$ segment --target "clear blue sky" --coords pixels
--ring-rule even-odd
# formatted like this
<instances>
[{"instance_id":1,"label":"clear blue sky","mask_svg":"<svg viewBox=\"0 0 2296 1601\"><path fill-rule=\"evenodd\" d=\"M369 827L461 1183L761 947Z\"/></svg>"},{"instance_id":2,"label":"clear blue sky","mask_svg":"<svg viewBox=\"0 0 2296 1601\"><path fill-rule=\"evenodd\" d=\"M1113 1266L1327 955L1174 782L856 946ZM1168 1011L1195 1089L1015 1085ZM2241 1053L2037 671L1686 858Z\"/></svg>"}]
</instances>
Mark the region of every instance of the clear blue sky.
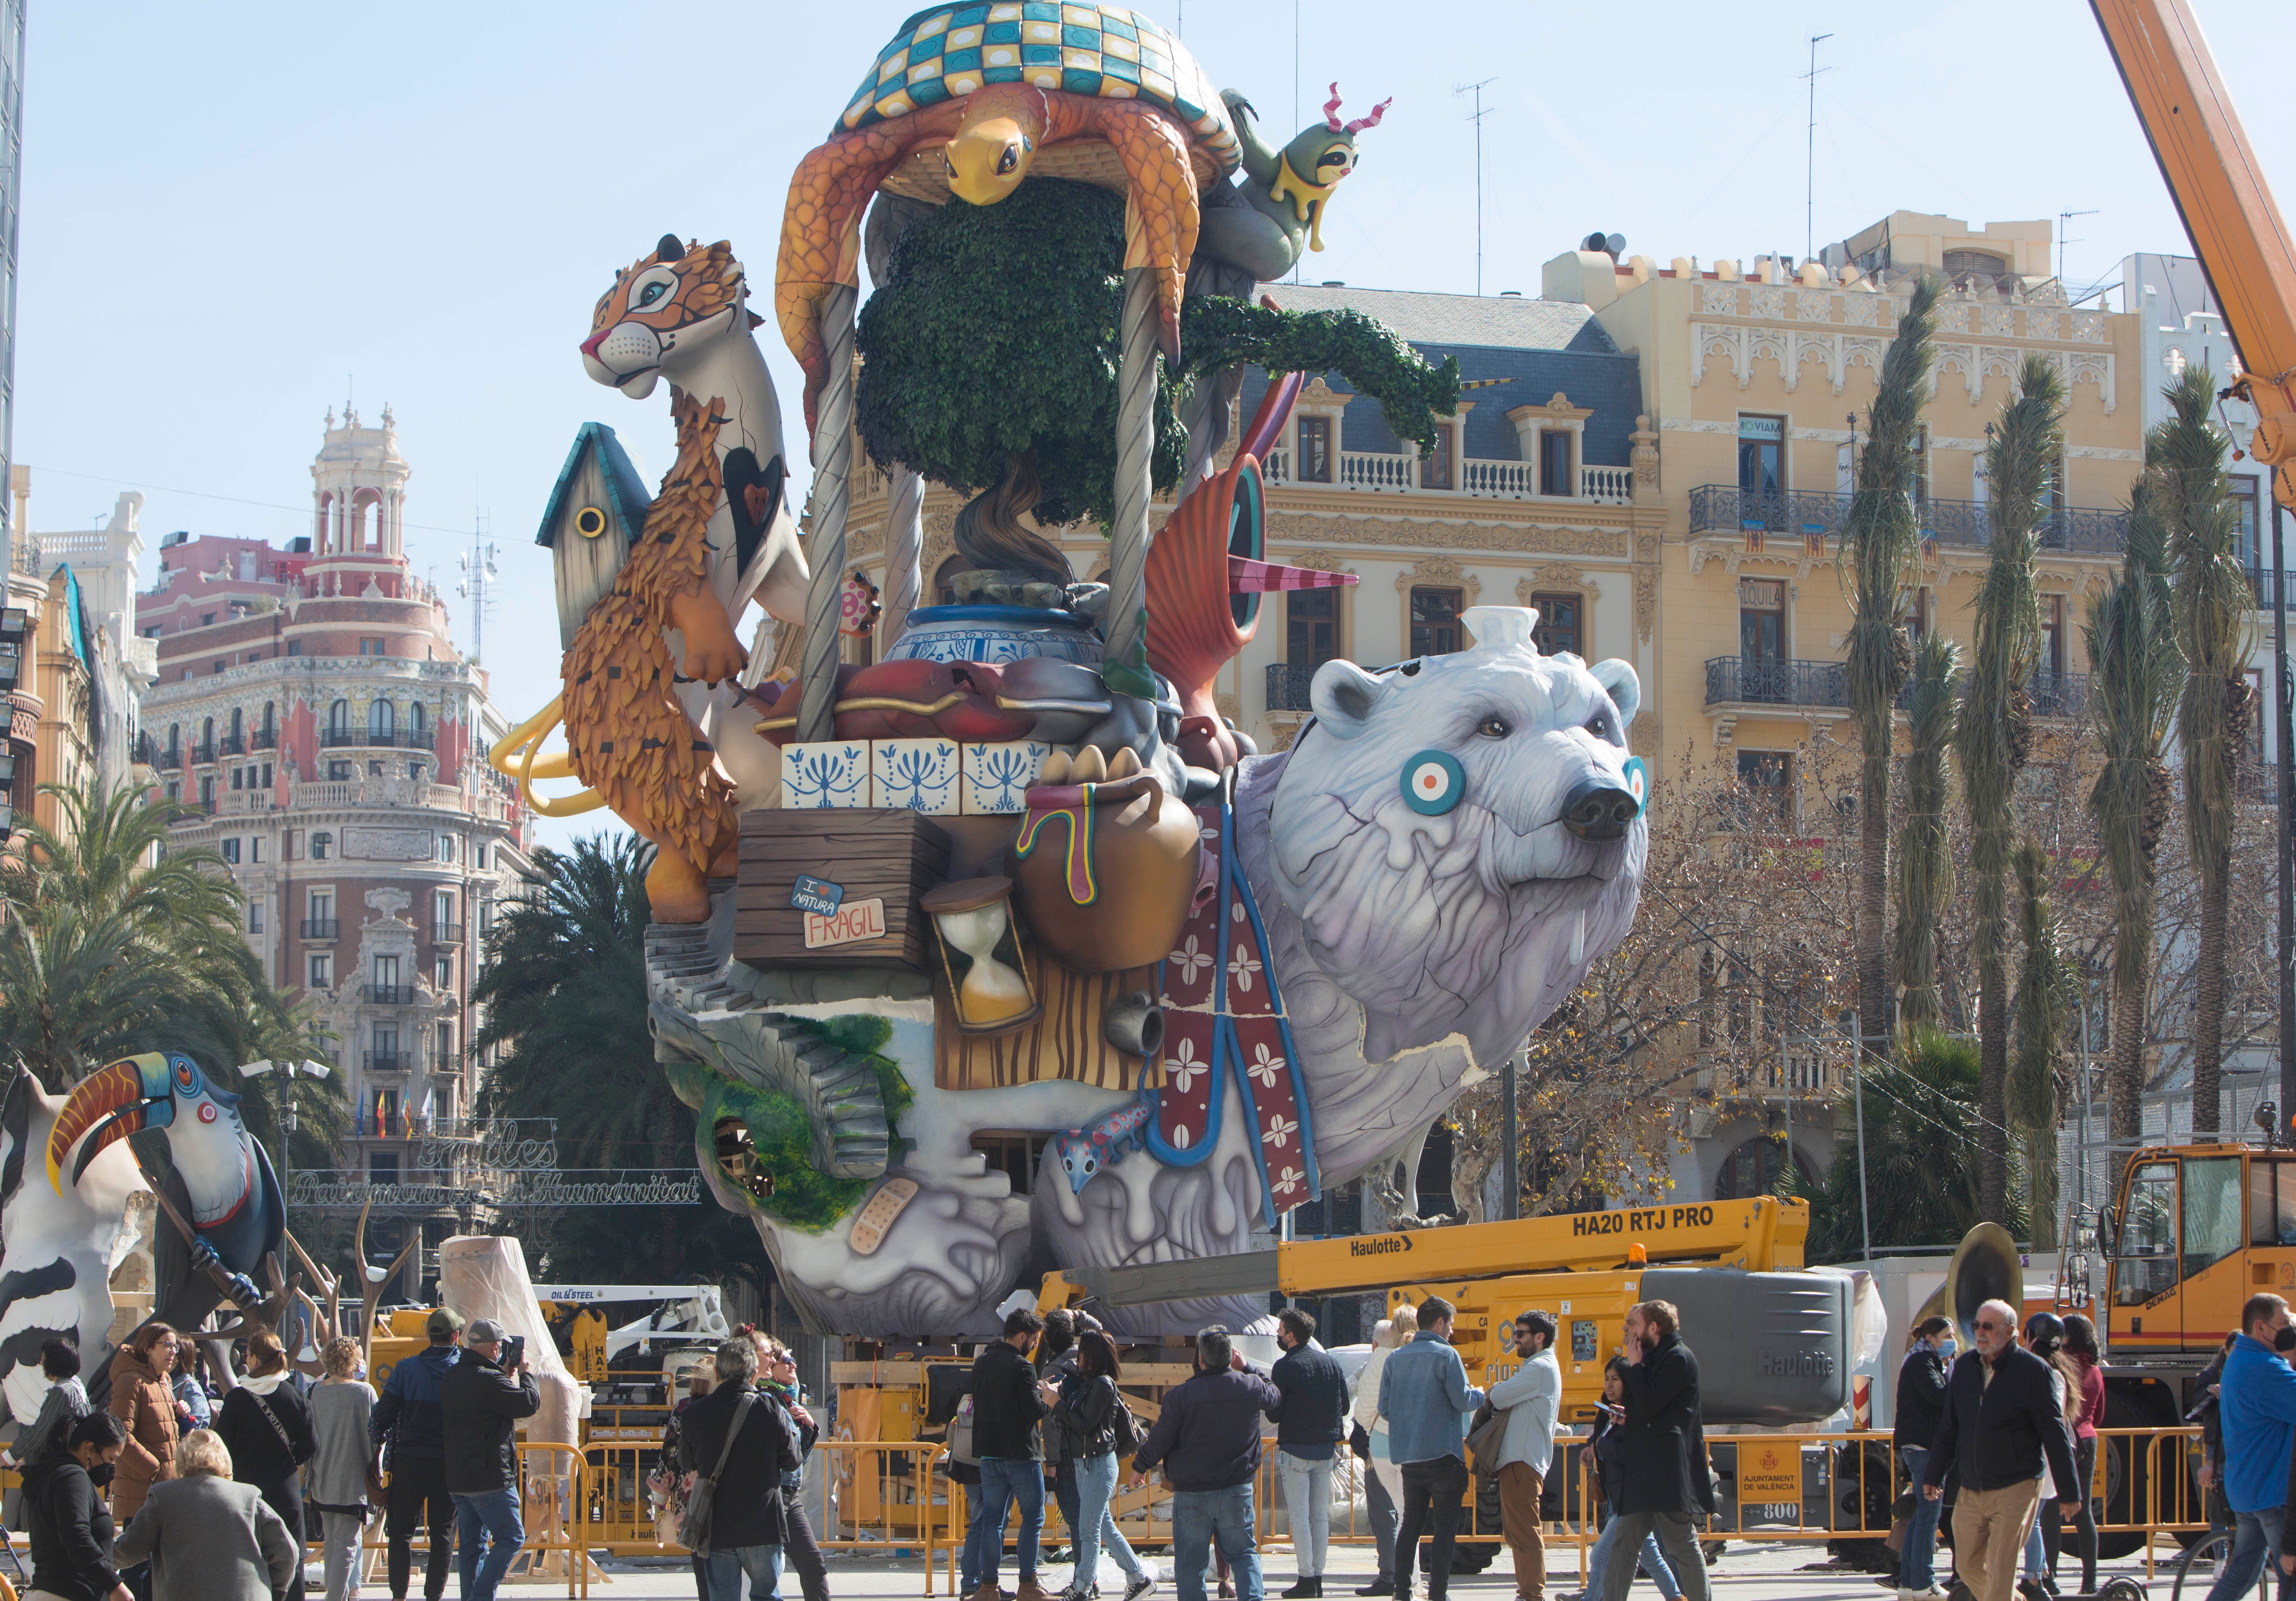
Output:
<instances>
[{"instance_id":1,"label":"clear blue sky","mask_svg":"<svg viewBox=\"0 0 2296 1601\"><path fill-rule=\"evenodd\" d=\"M906 11L869 4L683 6L588 4L184 6L178 0L30 1L15 456L34 468L33 527L87 527L128 486L146 491L145 528L285 538L308 530L309 461L348 382L369 421L390 402L413 471L407 515L411 556L450 592L475 511L490 521L504 575L484 650L504 708L519 717L556 692L556 628L546 554L531 543L539 508L579 422L611 422L653 476L669 462L666 391L632 404L586 380L575 349L603 287L664 232L730 241L767 287L787 179ZM2084 0L1911 5L1649 4L1625 7L1351 0L1259 5L1164 3L1215 82L1244 89L1277 141L1314 116L1336 77L1352 117L1394 98L1334 206L1307 276L1380 287L1471 292L1475 283L1474 134L1454 85L1485 77L1485 290L1539 290L1539 264L1598 227L1662 261L1802 248L1808 37L1820 32L1814 222L1820 244L1906 207L1984 222L2075 211L2066 277L2092 282L2131 250L2188 249ZM2296 12L2284 0L2194 0L2283 206L2296 204ZM795 372L770 324L759 333L792 410Z\"/></svg>"}]
</instances>

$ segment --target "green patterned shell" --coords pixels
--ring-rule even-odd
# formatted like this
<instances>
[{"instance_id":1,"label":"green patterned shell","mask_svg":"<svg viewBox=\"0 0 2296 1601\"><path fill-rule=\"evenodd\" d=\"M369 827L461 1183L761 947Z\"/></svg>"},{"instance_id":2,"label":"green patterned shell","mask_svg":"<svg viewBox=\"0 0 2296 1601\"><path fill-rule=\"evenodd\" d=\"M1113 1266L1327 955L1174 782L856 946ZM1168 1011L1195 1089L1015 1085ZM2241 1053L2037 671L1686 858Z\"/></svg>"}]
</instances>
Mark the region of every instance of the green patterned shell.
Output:
<instances>
[{"instance_id":1,"label":"green patterned shell","mask_svg":"<svg viewBox=\"0 0 2296 1601\"><path fill-rule=\"evenodd\" d=\"M942 6L910 17L878 57L832 135L897 118L996 83L1025 82L1044 89L1106 98L1144 98L1171 112L1188 128L1194 143L1230 172L1241 164L1238 143L1222 100L1193 58L1160 24L1120 6L1023 1Z\"/></svg>"}]
</instances>

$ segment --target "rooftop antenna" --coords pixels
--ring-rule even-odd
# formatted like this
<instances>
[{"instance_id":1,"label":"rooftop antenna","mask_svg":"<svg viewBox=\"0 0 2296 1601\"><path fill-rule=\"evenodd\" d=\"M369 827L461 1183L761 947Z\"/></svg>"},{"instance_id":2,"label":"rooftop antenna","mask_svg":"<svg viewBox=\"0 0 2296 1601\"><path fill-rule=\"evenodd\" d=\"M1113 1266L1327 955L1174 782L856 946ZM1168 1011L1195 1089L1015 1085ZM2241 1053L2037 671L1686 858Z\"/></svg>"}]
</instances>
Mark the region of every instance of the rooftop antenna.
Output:
<instances>
[{"instance_id":1,"label":"rooftop antenna","mask_svg":"<svg viewBox=\"0 0 2296 1601\"><path fill-rule=\"evenodd\" d=\"M1296 128L1301 126L1301 29L1300 0L1294 0L1294 101L1292 126ZM1302 282L1300 262L1294 260L1294 283Z\"/></svg>"},{"instance_id":2,"label":"rooftop antenna","mask_svg":"<svg viewBox=\"0 0 2296 1601\"><path fill-rule=\"evenodd\" d=\"M2057 276L2060 285L2063 285L2065 270L2064 260L2065 245L2069 242L2066 237L2066 225L2073 216L2100 214L2096 208L2062 211L2059 215Z\"/></svg>"},{"instance_id":3,"label":"rooftop antenna","mask_svg":"<svg viewBox=\"0 0 2296 1601\"><path fill-rule=\"evenodd\" d=\"M1808 115L1806 139L1806 240L1804 261L1814 257L1814 154L1816 78L1833 68L1819 69L1816 64L1817 45L1824 40L1833 37L1830 32L1810 37L1810 69L1805 76L1808 83Z\"/></svg>"},{"instance_id":4,"label":"rooftop antenna","mask_svg":"<svg viewBox=\"0 0 2296 1601\"><path fill-rule=\"evenodd\" d=\"M472 551L458 557L458 568L463 576L457 584L456 596L469 600L472 634L472 660L483 659L483 618L491 602L490 587L499 577L496 561L497 545L485 538L480 515L474 511L473 545Z\"/></svg>"},{"instance_id":5,"label":"rooftop antenna","mask_svg":"<svg viewBox=\"0 0 2296 1601\"><path fill-rule=\"evenodd\" d=\"M1496 80L1496 76L1475 83L1454 86L1454 95L1470 94L1473 96L1475 110L1468 118L1475 127L1476 236L1476 296L1482 295L1483 243L1483 185L1482 122L1488 114L1481 102L1481 89Z\"/></svg>"}]
</instances>

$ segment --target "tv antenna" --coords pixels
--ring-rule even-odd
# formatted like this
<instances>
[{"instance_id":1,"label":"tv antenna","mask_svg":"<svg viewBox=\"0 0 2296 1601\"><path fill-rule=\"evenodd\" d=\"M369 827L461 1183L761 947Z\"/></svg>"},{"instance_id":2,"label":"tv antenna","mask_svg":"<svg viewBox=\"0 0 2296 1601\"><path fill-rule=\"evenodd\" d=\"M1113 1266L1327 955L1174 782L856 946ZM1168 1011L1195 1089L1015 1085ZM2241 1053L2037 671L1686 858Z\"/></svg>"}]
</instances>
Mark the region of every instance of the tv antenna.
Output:
<instances>
[{"instance_id":1,"label":"tv antenna","mask_svg":"<svg viewBox=\"0 0 2296 1601\"><path fill-rule=\"evenodd\" d=\"M469 600L472 634L472 658L474 662L482 658L483 619L492 602L490 586L499 579L496 560L498 547L486 537L475 514L472 551L458 557L457 566L463 576L457 584L456 596Z\"/></svg>"},{"instance_id":2,"label":"tv antenna","mask_svg":"<svg viewBox=\"0 0 2296 1601\"><path fill-rule=\"evenodd\" d=\"M1806 238L1804 261L1814 257L1814 165L1815 106L1816 77L1833 68L1819 69L1816 64L1817 45L1833 36L1830 32L1811 37L1809 40L1810 67L1805 77L1808 83L1808 113L1806 137Z\"/></svg>"},{"instance_id":3,"label":"tv antenna","mask_svg":"<svg viewBox=\"0 0 2296 1601\"><path fill-rule=\"evenodd\" d=\"M1483 291L1482 277L1484 246L1483 225L1483 155L1482 147L1483 120L1489 113L1482 104L1481 89L1496 80L1496 76L1478 82L1454 86L1454 95L1472 95L1475 110L1466 118L1475 126L1475 148L1476 296L1480 297Z\"/></svg>"},{"instance_id":4,"label":"tv antenna","mask_svg":"<svg viewBox=\"0 0 2296 1601\"><path fill-rule=\"evenodd\" d=\"M2067 225L2071 218L2081 216L2100 214L2096 208L2084 210L2066 210L2059 213L2057 278L2061 288L2065 281L2065 246L2069 241L2066 236Z\"/></svg>"}]
</instances>

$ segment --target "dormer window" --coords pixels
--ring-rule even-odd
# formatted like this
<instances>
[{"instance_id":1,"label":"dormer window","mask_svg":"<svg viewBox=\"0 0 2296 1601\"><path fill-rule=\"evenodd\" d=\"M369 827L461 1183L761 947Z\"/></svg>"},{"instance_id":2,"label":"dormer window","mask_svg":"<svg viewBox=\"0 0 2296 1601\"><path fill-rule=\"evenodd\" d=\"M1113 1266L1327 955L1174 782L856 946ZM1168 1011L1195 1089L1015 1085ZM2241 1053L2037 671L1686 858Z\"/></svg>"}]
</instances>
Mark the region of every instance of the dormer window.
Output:
<instances>
[{"instance_id":1,"label":"dormer window","mask_svg":"<svg viewBox=\"0 0 2296 1601\"><path fill-rule=\"evenodd\" d=\"M1296 478L1300 482L1333 483L1336 467L1335 419L1326 415L1302 415L1297 421L1298 452L1295 460Z\"/></svg>"}]
</instances>

